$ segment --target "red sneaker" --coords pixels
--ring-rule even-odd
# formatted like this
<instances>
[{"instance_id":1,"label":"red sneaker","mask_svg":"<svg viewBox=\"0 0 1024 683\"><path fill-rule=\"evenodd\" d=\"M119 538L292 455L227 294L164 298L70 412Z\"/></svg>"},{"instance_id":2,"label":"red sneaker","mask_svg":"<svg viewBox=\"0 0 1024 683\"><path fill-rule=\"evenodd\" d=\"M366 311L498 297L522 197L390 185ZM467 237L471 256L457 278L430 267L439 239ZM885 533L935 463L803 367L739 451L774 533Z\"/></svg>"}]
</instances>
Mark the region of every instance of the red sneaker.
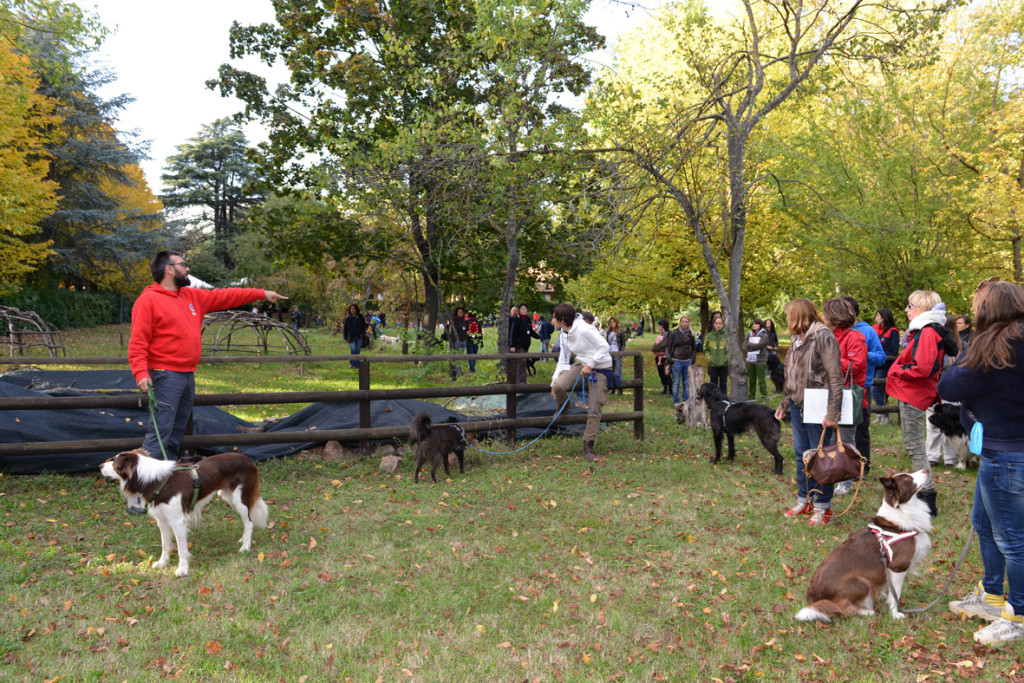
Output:
<instances>
[{"instance_id":1,"label":"red sneaker","mask_svg":"<svg viewBox=\"0 0 1024 683\"><path fill-rule=\"evenodd\" d=\"M814 508L813 513L808 523L812 526L823 526L827 524L831 521L833 514L831 508L827 509Z\"/></svg>"},{"instance_id":2,"label":"red sneaker","mask_svg":"<svg viewBox=\"0 0 1024 683\"><path fill-rule=\"evenodd\" d=\"M798 504L784 511L784 515L787 516L793 517L801 515L810 515L814 510L813 506L810 502L802 504Z\"/></svg>"}]
</instances>

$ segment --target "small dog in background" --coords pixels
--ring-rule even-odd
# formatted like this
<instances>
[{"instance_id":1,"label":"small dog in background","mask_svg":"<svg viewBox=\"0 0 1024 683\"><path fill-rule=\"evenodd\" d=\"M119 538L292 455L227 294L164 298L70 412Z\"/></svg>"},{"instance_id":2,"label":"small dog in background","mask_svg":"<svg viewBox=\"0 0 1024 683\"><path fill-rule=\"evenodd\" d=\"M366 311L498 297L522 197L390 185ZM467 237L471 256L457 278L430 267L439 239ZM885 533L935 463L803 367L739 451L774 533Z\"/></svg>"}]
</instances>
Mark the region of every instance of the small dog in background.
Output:
<instances>
[{"instance_id":1,"label":"small dog in background","mask_svg":"<svg viewBox=\"0 0 1024 683\"><path fill-rule=\"evenodd\" d=\"M960 404L943 403L934 407L933 412L928 421L941 432L946 441L957 456L958 461L956 467L961 470L965 470L968 464L978 465L979 457L969 452L969 436L960 419Z\"/></svg>"},{"instance_id":2,"label":"small dog in background","mask_svg":"<svg viewBox=\"0 0 1024 683\"><path fill-rule=\"evenodd\" d=\"M751 429L756 433L762 444L774 456L774 473L780 476L783 472L783 458L778 449L778 443L781 437L781 426L771 408L755 402L742 402L734 403L728 400L719 387L710 383L706 383L697 390L696 397L705 401L709 414L709 419L714 437L716 453L712 463L718 463L722 455L722 442L724 437L728 438L729 459L733 460L735 456L734 436Z\"/></svg>"},{"instance_id":3,"label":"small dog in background","mask_svg":"<svg viewBox=\"0 0 1024 683\"><path fill-rule=\"evenodd\" d=\"M453 452L457 455L460 473L464 473L464 452L467 442L465 431L460 425L434 425L428 413L422 412L415 416L410 425L410 444L417 444L417 460L413 482L418 482L418 477L421 469L428 459L432 462L431 475L433 482L437 483L436 472L438 467L443 465L446 476L450 476L448 455Z\"/></svg>"},{"instance_id":4,"label":"small dog in background","mask_svg":"<svg viewBox=\"0 0 1024 683\"><path fill-rule=\"evenodd\" d=\"M377 338L379 339L381 348L399 349L400 338L396 336L381 335Z\"/></svg>"},{"instance_id":5,"label":"small dog in background","mask_svg":"<svg viewBox=\"0 0 1024 683\"><path fill-rule=\"evenodd\" d=\"M152 566L160 569L167 565L172 548L172 536L177 545L179 560L176 576L186 576L189 571L188 531L198 523L204 508L214 496L219 496L240 516L243 526L240 552L250 551L253 527L265 529L268 521L268 507L260 495L258 468L248 456L235 452L222 453L204 458L197 464L185 467L172 460L160 460L150 457L146 450L138 449L121 453L100 465L102 476L119 481L122 494L128 503L129 512L140 514L147 511L157 522L161 535L162 555Z\"/></svg>"},{"instance_id":6,"label":"small dog in background","mask_svg":"<svg viewBox=\"0 0 1024 683\"><path fill-rule=\"evenodd\" d=\"M932 528L929 506L916 495L930 479L927 470L895 474L889 469L887 476L878 478L884 489L882 504L868 526L850 533L846 540L828 555L813 575L807 591L807 605L794 616L797 620L830 622L837 615L873 615L875 603L886 602L894 619L906 617L899 609L899 600L906 575L926 560L931 547L929 532Z\"/></svg>"}]
</instances>

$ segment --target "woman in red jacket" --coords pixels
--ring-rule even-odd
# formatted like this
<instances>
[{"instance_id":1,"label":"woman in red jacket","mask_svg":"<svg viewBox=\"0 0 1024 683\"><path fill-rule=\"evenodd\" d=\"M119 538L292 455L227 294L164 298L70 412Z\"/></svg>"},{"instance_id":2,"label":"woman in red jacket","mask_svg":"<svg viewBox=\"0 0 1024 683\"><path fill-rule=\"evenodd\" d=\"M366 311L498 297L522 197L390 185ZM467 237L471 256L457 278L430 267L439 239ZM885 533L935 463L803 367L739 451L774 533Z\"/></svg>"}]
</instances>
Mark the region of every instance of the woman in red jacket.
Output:
<instances>
[{"instance_id":1,"label":"woman in red jacket","mask_svg":"<svg viewBox=\"0 0 1024 683\"><path fill-rule=\"evenodd\" d=\"M845 299L838 298L825 301L822 310L822 319L832 331L839 345L841 367L844 379L844 389L864 385L866 378L868 356L866 340L863 334L852 326L856 323L856 314L851 304ZM842 442L851 444L855 443L855 433L858 422L851 425L841 425L839 429ZM839 483L835 488L833 495L846 495L851 489L855 482L851 480ZM868 396L862 396L861 415L867 414Z\"/></svg>"},{"instance_id":2,"label":"woman in red jacket","mask_svg":"<svg viewBox=\"0 0 1024 683\"><path fill-rule=\"evenodd\" d=\"M943 348L943 333L946 315L944 310L935 308L942 303L938 294L932 291L918 290L909 295L906 310L909 321L906 346L891 367L887 376L886 392L899 401L900 415L903 443L915 469L931 471L925 448L926 421L924 412L938 401L937 385L945 352ZM933 516L937 514L936 493L931 479L917 495L927 503Z\"/></svg>"}]
</instances>

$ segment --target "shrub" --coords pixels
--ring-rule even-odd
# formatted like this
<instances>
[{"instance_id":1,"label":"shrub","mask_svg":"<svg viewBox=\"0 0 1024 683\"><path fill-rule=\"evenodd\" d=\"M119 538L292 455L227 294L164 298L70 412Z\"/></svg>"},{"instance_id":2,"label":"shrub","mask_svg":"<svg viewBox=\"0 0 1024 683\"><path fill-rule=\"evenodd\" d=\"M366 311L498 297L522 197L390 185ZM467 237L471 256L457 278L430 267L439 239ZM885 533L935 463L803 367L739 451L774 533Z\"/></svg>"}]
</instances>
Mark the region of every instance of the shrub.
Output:
<instances>
[{"instance_id":1,"label":"shrub","mask_svg":"<svg viewBox=\"0 0 1024 683\"><path fill-rule=\"evenodd\" d=\"M83 291L64 289L44 289L24 288L17 292L0 297L0 305L12 307L25 311L34 311L44 320L61 330L76 327L87 327L120 323L119 307L124 305L124 319L129 320L133 301L114 293Z\"/></svg>"}]
</instances>

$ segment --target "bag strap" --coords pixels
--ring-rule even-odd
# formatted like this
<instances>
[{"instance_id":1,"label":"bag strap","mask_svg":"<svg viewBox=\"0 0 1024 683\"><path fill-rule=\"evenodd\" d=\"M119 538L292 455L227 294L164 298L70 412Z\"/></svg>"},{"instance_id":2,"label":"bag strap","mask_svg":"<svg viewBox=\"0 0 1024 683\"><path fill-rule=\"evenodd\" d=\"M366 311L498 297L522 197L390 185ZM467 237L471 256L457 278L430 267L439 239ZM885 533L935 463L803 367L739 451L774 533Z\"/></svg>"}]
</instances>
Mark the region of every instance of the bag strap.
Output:
<instances>
[{"instance_id":1,"label":"bag strap","mask_svg":"<svg viewBox=\"0 0 1024 683\"><path fill-rule=\"evenodd\" d=\"M838 427L825 427L822 431L819 442L817 450L820 451L824 448L824 440L827 433L828 429L834 429L836 433L837 443L838 446L842 446L843 444L840 431ZM862 458L862 464L863 462L863 456Z\"/></svg>"}]
</instances>

